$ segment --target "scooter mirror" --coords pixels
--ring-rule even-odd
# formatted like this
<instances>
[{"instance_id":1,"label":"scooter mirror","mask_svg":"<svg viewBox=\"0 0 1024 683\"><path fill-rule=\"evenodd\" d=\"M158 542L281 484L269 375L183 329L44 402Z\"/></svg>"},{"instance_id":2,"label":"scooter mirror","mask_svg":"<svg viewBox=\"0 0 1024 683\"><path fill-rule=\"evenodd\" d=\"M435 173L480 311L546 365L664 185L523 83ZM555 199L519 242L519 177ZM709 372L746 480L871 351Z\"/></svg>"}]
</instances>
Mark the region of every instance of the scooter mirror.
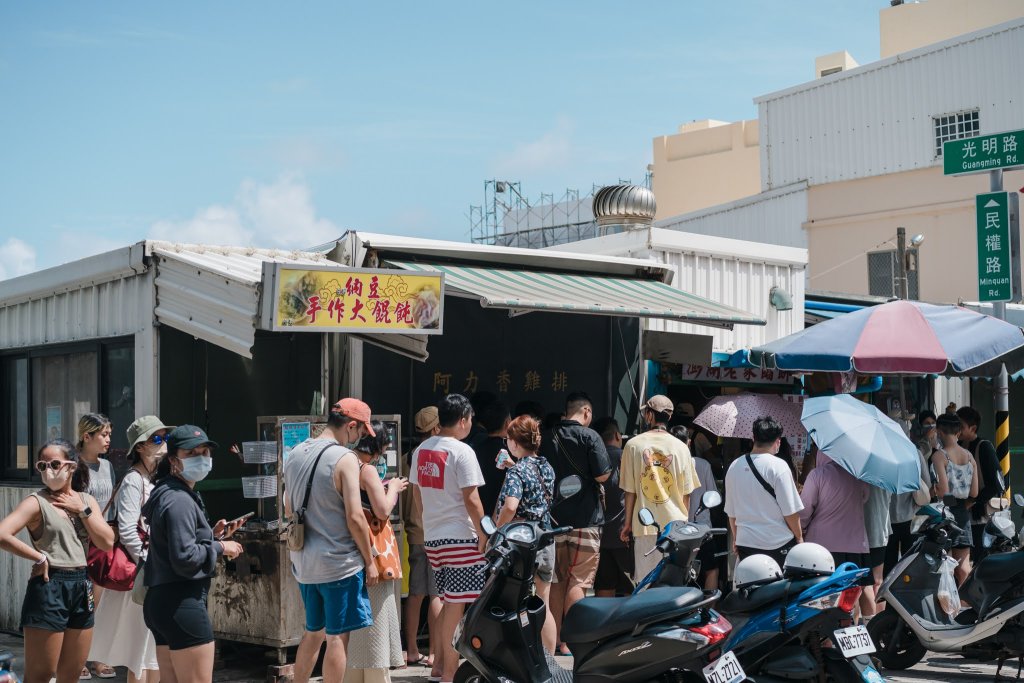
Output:
<instances>
[{"instance_id":1,"label":"scooter mirror","mask_svg":"<svg viewBox=\"0 0 1024 683\"><path fill-rule=\"evenodd\" d=\"M646 508L642 508L638 513L638 517L640 522L645 526L652 526L656 525L655 519L652 512Z\"/></svg>"},{"instance_id":2,"label":"scooter mirror","mask_svg":"<svg viewBox=\"0 0 1024 683\"><path fill-rule=\"evenodd\" d=\"M580 476L576 475L571 475L564 478L559 482L558 489L560 495L563 499L571 497L579 493L582 489L582 480Z\"/></svg>"},{"instance_id":3,"label":"scooter mirror","mask_svg":"<svg viewBox=\"0 0 1024 683\"><path fill-rule=\"evenodd\" d=\"M716 491L706 491L701 498L702 503L705 508L710 509L719 506L722 502L722 496Z\"/></svg>"},{"instance_id":4,"label":"scooter mirror","mask_svg":"<svg viewBox=\"0 0 1024 683\"><path fill-rule=\"evenodd\" d=\"M490 517L485 515L481 520L481 526L486 535L489 536L493 535L497 529L494 523Z\"/></svg>"},{"instance_id":5,"label":"scooter mirror","mask_svg":"<svg viewBox=\"0 0 1024 683\"><path fill-rule=\"evenodd\" d=\"M1024 496L1020 493L1016 493L1018 494L1014 494L1014 502L1020 507L1024 507Z\"/></svg>"}]
</instances>

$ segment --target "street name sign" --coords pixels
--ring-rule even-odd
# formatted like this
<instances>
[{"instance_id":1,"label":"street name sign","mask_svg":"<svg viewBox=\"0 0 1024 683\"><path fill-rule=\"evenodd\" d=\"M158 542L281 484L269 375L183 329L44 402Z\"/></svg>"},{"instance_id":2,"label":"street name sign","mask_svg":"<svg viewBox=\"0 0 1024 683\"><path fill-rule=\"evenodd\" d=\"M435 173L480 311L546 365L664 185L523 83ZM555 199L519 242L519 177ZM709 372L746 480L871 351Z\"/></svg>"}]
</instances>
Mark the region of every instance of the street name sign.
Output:
<instances>
[{"instance_id":1,"label":"street name sign","mask_svg":"<svg viewBox=\"0 0 1024 683\"><path fill-rule=\"evenodd\" d=\"M1016 193L1002 192L994 192L976 195L976 216L979 302L1002 302L1018 300L1020 295L1019 246L1017 236L1017 210Z\"/></svg>"},{"instance_id":2,"label":"street name sign","mask_svg":"<svg viewBox=\"0 0 1024 683\"><path fill-rule=\"evenodd\" d=\"M961 175L988 172L995 170L1024 165L1024 129L1000 133L946 141L943 145L943 161L944 175Z\"/></svg>"}]
</instances>

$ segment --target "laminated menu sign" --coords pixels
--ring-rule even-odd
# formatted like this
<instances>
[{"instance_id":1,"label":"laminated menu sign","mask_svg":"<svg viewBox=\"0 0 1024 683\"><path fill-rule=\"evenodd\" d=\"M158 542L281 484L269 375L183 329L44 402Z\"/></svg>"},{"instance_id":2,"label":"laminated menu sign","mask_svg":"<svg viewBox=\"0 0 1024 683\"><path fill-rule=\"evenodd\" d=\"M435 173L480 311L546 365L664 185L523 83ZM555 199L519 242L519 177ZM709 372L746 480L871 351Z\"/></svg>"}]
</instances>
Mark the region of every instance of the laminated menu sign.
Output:
<instances>
[{"instance_id":1,"label":"laminated menu sign","mask_svg":"<svg viewBox=\"0 0 1024 683\"><path fill-rule=\"evenodd\" d=\"M307 422L299 423L282 423L281 427L282 445L282 459L286 461L292 449L310 437L310 432L311 424Z\"/></svg>"},{"instance_id":2,"label":"laminated menu sign","mask_svg":"<svg viewBox=\"0 0 1024 683\"><path fill-rule=\"evenodd\" d=\"M264 327L276 331L286 331L430 334L441 334L443 330L444 277L442 273L419 272L413 274L403 270L346 268L335 266L298 266L266 262L263 273L263 305Z\"/></svg>"}]
</instances>

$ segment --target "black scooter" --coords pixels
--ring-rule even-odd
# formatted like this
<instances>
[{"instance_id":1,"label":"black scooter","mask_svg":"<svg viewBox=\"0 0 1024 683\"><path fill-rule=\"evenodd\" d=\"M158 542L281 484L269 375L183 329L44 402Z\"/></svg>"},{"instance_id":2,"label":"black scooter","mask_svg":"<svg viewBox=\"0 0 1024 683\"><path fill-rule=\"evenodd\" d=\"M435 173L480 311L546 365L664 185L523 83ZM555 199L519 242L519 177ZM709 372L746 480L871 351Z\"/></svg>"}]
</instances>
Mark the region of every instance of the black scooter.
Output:
<instances>
[{"instance_id":1,"label":"black scooter","mask_svg":"<svg viewBox=\"0 0 1024 683\"><path fill-rule=\"evenodd\" d=\"M730 623L710 609L721 593L693 588L652 588L639 595L620 598L585 598L572 607L562 623L562 634L575 658L572 671L564 669L542 647L541 630L546 614L544 602L533 594L533 577L537 552L554 541L554 537L571 531L570 527L547 529L534 522L511 522L498 529L485 517L484 529L490 536L487 553L489 577L479 599L468 609L456 633L453 645L466 660L455 676L456 683L570 683L575 680L590 683L661 681L668 683L704 683L700 671L720 654L719 645L730 633ZM582 487L578 477L569 477L560 484L559 493L564 499Z\"/></svg>"}]
</instances>

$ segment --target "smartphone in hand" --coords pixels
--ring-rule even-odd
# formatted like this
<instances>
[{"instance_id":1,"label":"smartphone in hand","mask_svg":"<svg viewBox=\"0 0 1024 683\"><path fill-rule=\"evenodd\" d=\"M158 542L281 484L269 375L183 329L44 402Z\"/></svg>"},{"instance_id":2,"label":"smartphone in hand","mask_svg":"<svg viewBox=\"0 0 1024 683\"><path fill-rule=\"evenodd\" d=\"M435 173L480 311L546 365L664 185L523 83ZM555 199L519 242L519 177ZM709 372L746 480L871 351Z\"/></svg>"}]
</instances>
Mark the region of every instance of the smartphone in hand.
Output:
<instances>
[{"instance_id":1,"label":"smartphone in hand","mask_svg":"<svg viewBox=\"0 0 1024 683\"><path fill-rule=\"evenodd\" d=\"M247 512L241 516L226 523L225 530L216 540L222 540L235 531L236 531L249 519L254 516L255 512Z\"/></svg>"}]
</instances>

